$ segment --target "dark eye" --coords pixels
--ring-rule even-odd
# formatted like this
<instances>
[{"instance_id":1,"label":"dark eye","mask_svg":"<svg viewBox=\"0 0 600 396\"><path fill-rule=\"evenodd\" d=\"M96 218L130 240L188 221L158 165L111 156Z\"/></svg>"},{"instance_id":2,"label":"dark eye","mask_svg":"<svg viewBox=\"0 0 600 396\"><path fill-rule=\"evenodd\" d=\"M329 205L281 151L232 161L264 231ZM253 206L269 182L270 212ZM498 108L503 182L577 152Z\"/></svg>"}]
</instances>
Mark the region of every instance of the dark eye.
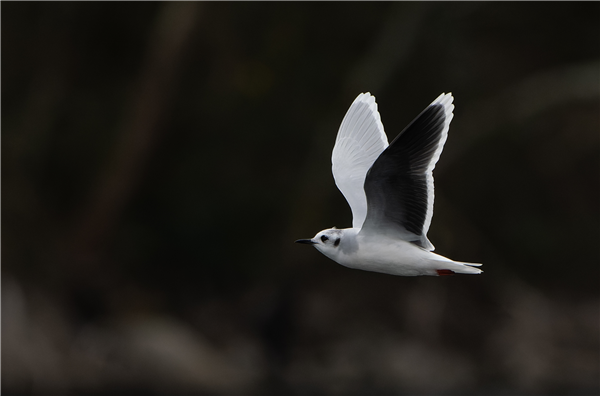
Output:
<instances>
[{"instance_id":1,"label":"dark eye","mask_svg":"<svg viewBox=\"0 0 600 396\"><path fill-rule=\"evenodd\" d=\"M340 238L337 238L334 243L335 248L336 247L338 246L340 242Z\"/></svg>"},{"instance_id":2,"label":"dark eye","mask_svg":"<svg viewBox=\"0 0 600 396\"><path fill-rule=\"evenodd\" d=\"M329 238L327 236L323 235L322 237L321 235L321 240L324 244Z\"/></svg>"}]
</instances>

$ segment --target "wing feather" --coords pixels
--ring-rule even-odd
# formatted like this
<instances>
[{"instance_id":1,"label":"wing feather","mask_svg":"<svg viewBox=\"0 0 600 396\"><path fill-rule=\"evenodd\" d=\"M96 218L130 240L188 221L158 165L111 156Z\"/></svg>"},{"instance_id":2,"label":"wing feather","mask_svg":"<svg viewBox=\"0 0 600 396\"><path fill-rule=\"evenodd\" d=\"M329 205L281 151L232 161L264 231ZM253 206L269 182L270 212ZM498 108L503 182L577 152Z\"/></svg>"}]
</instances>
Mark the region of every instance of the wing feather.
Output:
<instances>
[{"instance_id":1,"label":"wing feather","mask_svg":"<svg viewBox=\"0 0 600 396\"><path fill-rule=\"evenodd\" d=\"M353 216L353 227L361 228L367 213L367 200L364 189L364 184L367 172L379 156L388 145L388 141L381 120L374 97L368 93L361 93L353 102L346 114L339 129L332 155L332 170L336 185L346 199L351 208Z\"/></svg>"},{"instance_id":2,"label":"wing feather","mask_svg":"<svg viewBox=\"0 0 600 396\"><path fill-rule=\"evenodd\" d=\"M368 207L367 216L361 232L375 234L385 232L391 232L406 240L431 251L434 247L426 236L433 216L434 186L432 172L440 156L447 137L450 122L453 117L453 98L451 94L442 94L435 100L400 133L377 159L366 176L364 188L366 192Z\"/></svg>"}]
</instances>

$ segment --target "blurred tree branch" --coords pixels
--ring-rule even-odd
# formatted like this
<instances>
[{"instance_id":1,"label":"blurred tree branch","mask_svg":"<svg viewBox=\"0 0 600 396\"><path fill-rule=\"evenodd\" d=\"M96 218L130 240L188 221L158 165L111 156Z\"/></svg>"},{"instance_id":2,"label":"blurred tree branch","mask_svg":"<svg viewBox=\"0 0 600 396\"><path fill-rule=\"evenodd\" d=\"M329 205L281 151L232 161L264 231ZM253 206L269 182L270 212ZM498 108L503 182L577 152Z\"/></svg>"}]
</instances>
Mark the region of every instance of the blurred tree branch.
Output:
<instances>
[{"instance_id":1,"label":"blurred tree branch","mask_svg":"<svg viewBox=\"0 0 600 396\"><path fill-rule=\"evenodd\" d=\"M577 64L571 64L548 70L541 71L525 78L495 95L475 102L465 104L463 113L474 115L461 118L462 127L461 132L456 138L461 140L453 151L444 154L444 163L447 165L456 158L460 158L473 145L485 137L496 132L501 125L517 125L538 114L572 102L596 100L600 99L600 60ZM443 172L445 166L435 170L438 174Z\"/></svg>"},{"instance_id":2,"label":"blurred tree branch","mask_svg":"<svg viewBox=\"0 0 600 396\"><path fill-rule=\"evenodd\" d=\"M416 42L424 20L432 8L430 4L424 3L399 2L391 4L391 10L373 44L368 53L347 73L344 90L351 96L356 95L357 87L360 92L367 90L371 92L380 94L389 82L405 64Z\"/></svg>"},{"instance_id":3,"label":"blurred tree branch","mask_svg":"<svg viewBox=\"0 0 600 396\"><path fill-rule=\"evenodd\" d=\"M115 224L138 184L145 165L151 155L160 135L173 91L173 86L178 78L184 52L199 13L200 4L195 2L167 2L158 15L148 45L146 60L121 128L119 139L115 144L113 153L80 212L76 213L74 229L67 247L77 255L75 261L95 259L109 232Z\"/></svg>"}]
</instances>

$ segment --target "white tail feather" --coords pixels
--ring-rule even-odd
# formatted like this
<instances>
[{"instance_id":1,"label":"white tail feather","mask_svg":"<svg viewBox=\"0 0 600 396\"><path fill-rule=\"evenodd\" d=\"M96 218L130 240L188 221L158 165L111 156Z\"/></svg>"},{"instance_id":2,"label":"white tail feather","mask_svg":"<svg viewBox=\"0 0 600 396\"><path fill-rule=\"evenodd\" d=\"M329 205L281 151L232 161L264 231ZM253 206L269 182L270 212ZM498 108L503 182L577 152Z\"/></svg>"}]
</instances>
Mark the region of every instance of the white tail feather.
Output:
<instances>
[{"instance_id":1,"label":"white tail feather","mask_svg":"<svg viewBox=\"0 0 600 396\"><path fill-rule=\"evenodd\" d=\"M483 272L480 268L474 268L480 266L483 264L475 263L460 262L450 261L443 261L439 260L441 261L436 261L436 265L440 264L438 269L437 267L436 270L449 270L455 273L470 274L479 274Z\"/></svg>"}]
</instances>

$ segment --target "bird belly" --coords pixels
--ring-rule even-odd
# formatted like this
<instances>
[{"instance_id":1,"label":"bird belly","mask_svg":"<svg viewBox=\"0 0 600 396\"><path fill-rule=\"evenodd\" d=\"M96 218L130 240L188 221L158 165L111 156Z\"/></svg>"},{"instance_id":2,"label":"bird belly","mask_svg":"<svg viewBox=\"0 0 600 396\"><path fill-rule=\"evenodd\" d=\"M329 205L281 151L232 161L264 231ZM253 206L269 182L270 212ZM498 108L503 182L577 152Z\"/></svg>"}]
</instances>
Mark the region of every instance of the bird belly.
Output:
<instances>
[{"instance_id":1,"label":"bird belly","mask_svg":"<svg viewBox=\"0 0 600 396\"><path fill-rule=\"evenodd\" d=\"M359 241L358 248L353 254L339 256L337 262L347 267L352 268L395 275L404 276L437 275L436 271L431 264L432 259L437 256L442 260L449 260L425 250L409 242L398 240L384 240L376 242Z\"/></svg>"}]
</instances>

